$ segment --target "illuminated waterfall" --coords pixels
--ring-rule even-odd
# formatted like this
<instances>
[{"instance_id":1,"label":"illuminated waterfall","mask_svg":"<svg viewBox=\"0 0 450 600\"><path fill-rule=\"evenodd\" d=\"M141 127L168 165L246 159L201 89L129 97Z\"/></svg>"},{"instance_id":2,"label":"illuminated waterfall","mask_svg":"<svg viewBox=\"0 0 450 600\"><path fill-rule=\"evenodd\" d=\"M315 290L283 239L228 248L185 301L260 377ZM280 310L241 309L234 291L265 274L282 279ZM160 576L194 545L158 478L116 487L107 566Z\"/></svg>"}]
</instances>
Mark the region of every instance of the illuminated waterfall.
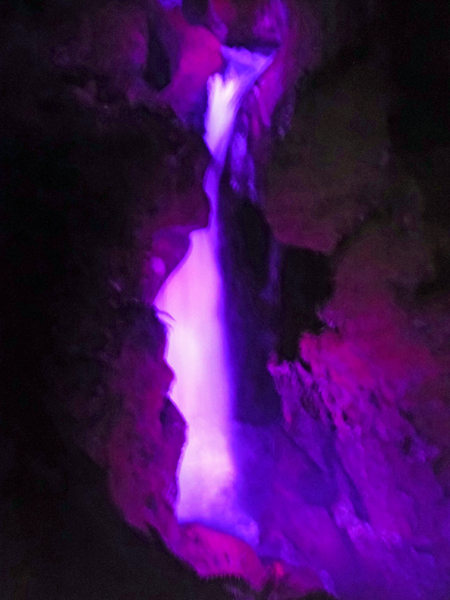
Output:
<instances>
[{"instance_id":1,"label":"illuminated waterfall","mask_svg":"<svg viewBox=\"0 0 450 600\"><path fill-rule=\"evenodd\" d=\"M245 49L223 48L223 54L227 64L225 74L215 74L208 80L208 105L205 121L205 141L213 157L205 177L204 188L210 199L212 212L209 228L191 233L191 251L185 260L167 281L156 300L156 307L172 316L173 328L169 335L168 361L177 376L170 396L183 412L189 426L189 436L180 471L180 500L178 512L181 521L195 520L210 524L222 523L229 520L231 514L237 511L234 495L235 474L230 446L230 388L228 378L227 354L222 313L222 286L217 254L217 201L219 184L236 115L242 99L271 61L270 57L252 53Z\"/></svg>"}]
</instances>

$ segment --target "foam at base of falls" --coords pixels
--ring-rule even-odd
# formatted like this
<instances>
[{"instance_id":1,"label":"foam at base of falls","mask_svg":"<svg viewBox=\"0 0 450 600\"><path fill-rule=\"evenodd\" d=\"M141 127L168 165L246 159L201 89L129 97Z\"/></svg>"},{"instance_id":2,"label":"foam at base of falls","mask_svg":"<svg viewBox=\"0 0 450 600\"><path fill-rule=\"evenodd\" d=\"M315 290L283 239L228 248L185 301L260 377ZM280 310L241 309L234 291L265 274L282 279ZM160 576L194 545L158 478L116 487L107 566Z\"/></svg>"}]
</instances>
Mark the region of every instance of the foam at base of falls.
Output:
<instances>
[{"instance_id":1,"label":"foam at base of falls","mask_svg":"<svg viewBox=\"0 0 450 600\"><path fill-rule=\"evenodd\" d=\"M155 303L158 309L169 314L174 320L169 337L168 360L176 375L171 396L185 416L189 427L188 441L183 458L179 477L180 493L178 516L181 521L196 520L205 523L240 529L243 537L255 537L254 524L239 513L234 487L235 471L230 444L230 410L232 393L229 382L229 375L223 318L221 274L217 256L217 200L219 184L236 115L243 97L271 62L271 57L256 54L244 49L224 48L223 52L228 64L224 74L217 73L208 80L208 107L205 119L205 140L213 158L205 176L204 188L210 199L212 212L209 228L191 233L191 249L185 260L169 278L157 298Z\"/></svg>"}]
</instances>

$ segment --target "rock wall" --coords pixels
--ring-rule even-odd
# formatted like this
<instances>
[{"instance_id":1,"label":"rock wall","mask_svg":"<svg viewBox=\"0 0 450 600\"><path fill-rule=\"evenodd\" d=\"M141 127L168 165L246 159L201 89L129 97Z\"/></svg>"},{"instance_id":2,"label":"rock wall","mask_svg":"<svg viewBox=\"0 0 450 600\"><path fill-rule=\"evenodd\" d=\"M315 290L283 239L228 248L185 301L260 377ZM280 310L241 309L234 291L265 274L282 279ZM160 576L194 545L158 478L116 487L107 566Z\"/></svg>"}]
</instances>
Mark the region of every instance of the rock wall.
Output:
<instances>
[{"instance_id":1,"label":"rock wall","mask_svg":"<svg viewBox=\"0 0 450 600\"><path fill-rule=\"evenodd\" d=\"M319 332L306 331L299 337L297 361L281 362L274 356L269 366L282 397L284 430L296 448L281 450L280 441L275 446L275 473L287 463L285 480L274 477L280 495L266 503L261 523L261 547L322 568L332 575L338 593L347 598L447 598L449 593L448 566L449 505L446 472L447 458L449 353L447 340L449 297L445 280L447 248L445 201L438 201L435 189L448 190L448 178L438 172L434 156L447 156L447 142L435 132L442 120L407 137L396 125L413 93L403 82L399 89L395 63L386 63L385 48L375 43L370 55L353 54L353 60L332 62L298 97L290 131L271 158L264 211L276 237L285 244L328 254L334 269L332 298L316 312L324 324ZM420 110L437 108L423 96ZM302 296L302 289L292 287L291 294ZM313 541L303 532L314 530ZM417 69L417 86L422 86ZM287 471L293 479L287 484Z\"/></svg>"},{"instance_id":2,"label":"rock wall","mask_svg":"<svg viewBox=\"0 0 450 600\"><path fill-rule=\"evenodd\" d=\"M174 510L177 494L176 471L185 436L185 421L166 395L173 375L164 358L165 330L151 305L156 291L187 250L189 232L208 223L209 204L201 185L208 154L199 135L187 130L168 106L133 102L128 98L131 83L150 87L154 74L147 72L149 28L157 17L157 7L119 3L59 6L48 3L44 6L23 3L19 7L2 6L2 140L1 145L2 267L1 327L3 348L1 360L2 399L1 408L2 471L1 488L1 598L86 598L197 597L207 594L195 572L168 552L180 535Z\"/></svg>"},{"instance_id":3,"label":"rock wall","mask_svg":"<svg viewBox=\"0 0 450 600\"><path fill-rule=\"evenodd\" d=\"M230 2L189 2L166 8L155 2L98 1L85 3L25 1L1 5L1 249L2 406L1 411L1 598L252 598L289 599L324 587L346 599L446 599L449 594L449 418L448 281L447 139L438 126L414 138L407 126L410 107L416 123L430 98L441 103L433 115L444 115L445 95L413 94L407 80L402 79L401 40L411 42L411 24L398 39L381 27L384 3ZM186 422L167 396L173 374L164 359L165 330L151 305L160 286L188 251L190 231L207 225L209 206L201 185L208 157L201 139L208 77L222 67L221 42L278 51L272 64L243 103L229 155L227 177L237 203L244 196L280 255L313 256L311 271L332 265L334 290L329 300L325 275L305 276L303 259L294 262L283 292L299 315L286 352L274 294L260 305L272 328L251 378L263 367L272 344L275 352L268 367L279 394L274 419L236 419L234 437L243 506L256 523L255 549L232 537L192 523L180 528L176 519L177 469L185 439ZM258 257L244 244L253 280L256 298L287 264L274 261L258 280ZM444 82L448 72L443 68L432 70L432 84ZM301 281L323 289L304 294ZM422 35L423 48L429 48L430 38Z\"/></svg>"}]
</instances>

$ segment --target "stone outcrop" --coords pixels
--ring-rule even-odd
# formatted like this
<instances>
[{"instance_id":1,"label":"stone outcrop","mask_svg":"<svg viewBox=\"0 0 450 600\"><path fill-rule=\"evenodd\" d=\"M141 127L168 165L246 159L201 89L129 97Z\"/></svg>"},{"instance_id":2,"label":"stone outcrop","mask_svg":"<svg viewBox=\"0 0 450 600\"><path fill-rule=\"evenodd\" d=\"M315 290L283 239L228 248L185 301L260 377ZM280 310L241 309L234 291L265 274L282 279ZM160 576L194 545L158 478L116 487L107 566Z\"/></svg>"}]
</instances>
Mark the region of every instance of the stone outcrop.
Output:
<instances>
[{"instance_id":1,"label":"stone outcrop","mask_svg":"<svg viewBox=\"0 0 450 600\"><path fill-rule=\"evenodd\" d=\"M433 193L438 184L418 164L419 150L405 152L389 123L389 104L385 101L393 97L392 81L379 77L385 71L378 52L371 57L355 60L354 64L332 63L298 99L291 129L271 160L264 211L276 237L283 243L328 254L334 269L332 298L317 313L323 323L322 331L304 332L299 340L297 361L278 363L275 357L269 366L282 398L283 426L297 448L286 453L308 475L298 493L281 482L285 501L276 498L280 513L277 525L264 524L264 537L310 563L327 569L343 597L398 598L447 598L449 588L447 535L450 519L447 478L447 454L449 351L446 336L448 318L448 282L444 282L446 247L442 228L446 218ZM294 522L295 516L285 518L296 493L303 498L296 508L315 531L314 543L307 547L300 522L295 533L285 524ZM443 189L448 189L447 178L432 167ZM447 152L438 140L432 154ZM340 561L339 573L332 569ZM357 563L358 576L352 570ZM277 463L281 469L285 458Z\"/></svg>"},{"instance_id":2,"label":"stone outcrop","mask_svg":"<svg viewBox=\"0 0 450 600\"><path fill-rule=\"evenodd\" d=\"M1 598L24 593L34 598L79 597L152 597L202 596L202 589L195 573L170 554L179 533L174 509L177 496L176 472L185 436L185 421L167 395L173 375L164 358L165 330L150 304L161 284L187 250L189 232L208 223L209 205L201 184L209 155L199 135L186 129L170 108L160 103L129 102L130 82L154 76L147 74L149 28L157 14L137 4L99 3L73 7L68 13L48 3L44 12L25 6L23 12L2 8L2 87L3 97L1 158L2 230L2 280L5 291L1 299L2 357L2 444L5 448L5 468L2 472L2 566L7 572ZM148 583L159 569L166 574L156 585ZM102 554L110 565L107 570L99 564Z\"/></svg>"}]
</instances>

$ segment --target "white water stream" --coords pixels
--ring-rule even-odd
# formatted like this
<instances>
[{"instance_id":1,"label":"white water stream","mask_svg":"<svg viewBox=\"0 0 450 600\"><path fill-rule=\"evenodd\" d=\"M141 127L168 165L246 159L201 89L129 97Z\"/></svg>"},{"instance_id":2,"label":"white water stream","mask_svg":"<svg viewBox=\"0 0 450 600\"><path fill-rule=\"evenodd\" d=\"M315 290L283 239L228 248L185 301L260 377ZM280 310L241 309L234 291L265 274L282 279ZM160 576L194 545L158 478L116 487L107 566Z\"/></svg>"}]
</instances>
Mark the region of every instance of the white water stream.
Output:
<instances>
[{"instance_id":1,"label":"white water stream","mask_svg":"<svg viewBox=\"0 0 450 600\"><path fill-rule=\"evenodd\" d=\"M212 211L209 228L191 233L191 249L186 259L168 279L158 296L155 303L158 309L167 313L173 318L168 347L168 362L177 375L170 395L184 415L189 425L188 438L179 476L180 494L178 513L180 521L199 521L208 524L229 522L237 508L234 492L235 473L230 445L230 419L231 393L223 317L221 273L217 255L218 225L217 220L218 189L237 112L244 96L271 62L271 57L253 53L247 50L223 47L223 53L227 66L224 74L215 74L208 80L208 105L205 121L205 141L212 155L212 159L204 180L204 188L210 199Z\"/></svg>"}]
</instances>

